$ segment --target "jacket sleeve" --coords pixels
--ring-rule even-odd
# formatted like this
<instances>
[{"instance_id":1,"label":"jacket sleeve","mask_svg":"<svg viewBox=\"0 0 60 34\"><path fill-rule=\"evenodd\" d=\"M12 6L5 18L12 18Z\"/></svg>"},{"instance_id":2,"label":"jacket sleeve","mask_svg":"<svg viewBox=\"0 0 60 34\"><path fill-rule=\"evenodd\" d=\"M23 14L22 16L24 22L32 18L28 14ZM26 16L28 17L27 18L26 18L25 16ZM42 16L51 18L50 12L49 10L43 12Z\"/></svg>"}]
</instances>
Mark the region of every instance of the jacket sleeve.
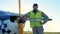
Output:
<instances>
[{"instance_id":1,"label":"jacket sleeve","mask_svg":"<svg viewBox=\"0 0 60 34\"><path fill-rule=\"evenodd\" d=\"M49 18L46 14L42 12L43 22L43 24L47 23L47 22Z\"/></svg>"},{"instance_id":2,"label":"jacket sleeve","mask_svg":"<svg viewBox=\"0 0 60 34\"><path fill-rule=\"evenodd\" d=\"M28 19L26 18L29 18L29 11L28 13L24 15L20 18L19 23L26 23L24 22Z\"/></svg>"}]
</instances>

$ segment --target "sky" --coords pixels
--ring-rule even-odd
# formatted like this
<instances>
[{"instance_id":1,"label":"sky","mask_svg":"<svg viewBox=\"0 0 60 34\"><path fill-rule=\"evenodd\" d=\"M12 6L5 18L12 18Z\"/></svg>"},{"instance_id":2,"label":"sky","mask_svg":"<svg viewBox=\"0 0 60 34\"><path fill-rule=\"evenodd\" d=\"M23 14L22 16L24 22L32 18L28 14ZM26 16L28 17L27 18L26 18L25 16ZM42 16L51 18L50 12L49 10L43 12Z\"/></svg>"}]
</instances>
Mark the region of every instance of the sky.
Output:
<instances>
[{"instance_id":1,"label":"sky","mask_svg":"<svg viewBox=\"0 0 60 34\"><path fill-rule=\"evenodd\" d=\"M32 6L35 2L36 3L38 4L38 9L42 11L50 17L48 18L54 19L52 21L48 21L45 25L43 25L45 33L46 32L60 32L60 0L21 0L21 14L25 14L32 10L33 9ZM15 13L19 13L18 6L18 0L0 0L0 10L8 11L11 12ZM30 25L29 21L26 21L26 24L24 30L28 30L31 31L31 29L29 25ZM29 27L29 28L28 29L28 27Z\"/></svg>"}]
</instances>

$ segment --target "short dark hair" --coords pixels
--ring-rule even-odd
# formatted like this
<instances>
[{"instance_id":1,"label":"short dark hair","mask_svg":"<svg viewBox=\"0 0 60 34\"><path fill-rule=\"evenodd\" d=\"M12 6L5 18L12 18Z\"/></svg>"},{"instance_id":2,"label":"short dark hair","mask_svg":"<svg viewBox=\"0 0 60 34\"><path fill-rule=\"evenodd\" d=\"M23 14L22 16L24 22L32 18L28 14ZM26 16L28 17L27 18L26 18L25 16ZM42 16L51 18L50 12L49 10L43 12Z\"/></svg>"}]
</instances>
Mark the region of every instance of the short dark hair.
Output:
<instances>
[{"instance_id":1,"label":"short dark hair","mask_svg":"<svg viewBox=\"0 0 60 34\"><path fill-rule=\"evenodd\" d=\"M32 5L38 7L38 5L39 4L35 3Z\"/></svg>"}]
</instances>

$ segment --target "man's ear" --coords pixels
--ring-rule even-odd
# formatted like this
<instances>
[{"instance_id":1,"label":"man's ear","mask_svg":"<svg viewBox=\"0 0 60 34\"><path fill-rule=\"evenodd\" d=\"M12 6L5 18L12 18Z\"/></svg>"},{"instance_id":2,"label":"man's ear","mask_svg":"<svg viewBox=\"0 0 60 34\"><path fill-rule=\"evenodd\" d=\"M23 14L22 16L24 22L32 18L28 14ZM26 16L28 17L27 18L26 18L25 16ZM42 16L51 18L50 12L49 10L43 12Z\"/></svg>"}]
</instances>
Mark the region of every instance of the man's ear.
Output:
<instances>
[{"instance_id":1,"label":"man's ear","mask_svg":"<svg viewBox=\"0 0 60 34\"><path fill-rule=\"evenodd\" d=\"M10 16L10 21L14 23L14 22L17 18L17 16Z\"/></svg>"}]
</instances>

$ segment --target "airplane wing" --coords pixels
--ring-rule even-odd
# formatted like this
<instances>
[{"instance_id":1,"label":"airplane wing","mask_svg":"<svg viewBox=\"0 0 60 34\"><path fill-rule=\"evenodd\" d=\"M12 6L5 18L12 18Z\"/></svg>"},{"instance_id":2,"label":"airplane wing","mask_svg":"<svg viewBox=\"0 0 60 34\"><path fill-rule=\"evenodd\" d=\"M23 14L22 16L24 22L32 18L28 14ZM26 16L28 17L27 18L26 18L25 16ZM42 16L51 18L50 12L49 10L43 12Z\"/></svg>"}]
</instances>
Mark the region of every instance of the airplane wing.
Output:
<instances>
[{"instance_id":1,"label":"airplane wing","mask_svg":"<svg viewBox=\"0 0 60 34\"><path fill-rule=\"evenodd\" d=\"M18 14L16 13L9 12L0 10L0 20L6 20L10 19L11 22L15 22L13 21L16 20L18 16ZM22 14L21 16L23 16Z\"/></svg>"},{"instance_id":2,"label":"airplane wing","mask_svg":"<svg viewBox=\"0 0 60 34\"><path fill-rule=\"evenodd\" d=\"M0 20L3 19L4 20L9 19L10 16L18 16L18 14L9 12L4 11L0 11Z\"/></svg>"}]
</instances>

